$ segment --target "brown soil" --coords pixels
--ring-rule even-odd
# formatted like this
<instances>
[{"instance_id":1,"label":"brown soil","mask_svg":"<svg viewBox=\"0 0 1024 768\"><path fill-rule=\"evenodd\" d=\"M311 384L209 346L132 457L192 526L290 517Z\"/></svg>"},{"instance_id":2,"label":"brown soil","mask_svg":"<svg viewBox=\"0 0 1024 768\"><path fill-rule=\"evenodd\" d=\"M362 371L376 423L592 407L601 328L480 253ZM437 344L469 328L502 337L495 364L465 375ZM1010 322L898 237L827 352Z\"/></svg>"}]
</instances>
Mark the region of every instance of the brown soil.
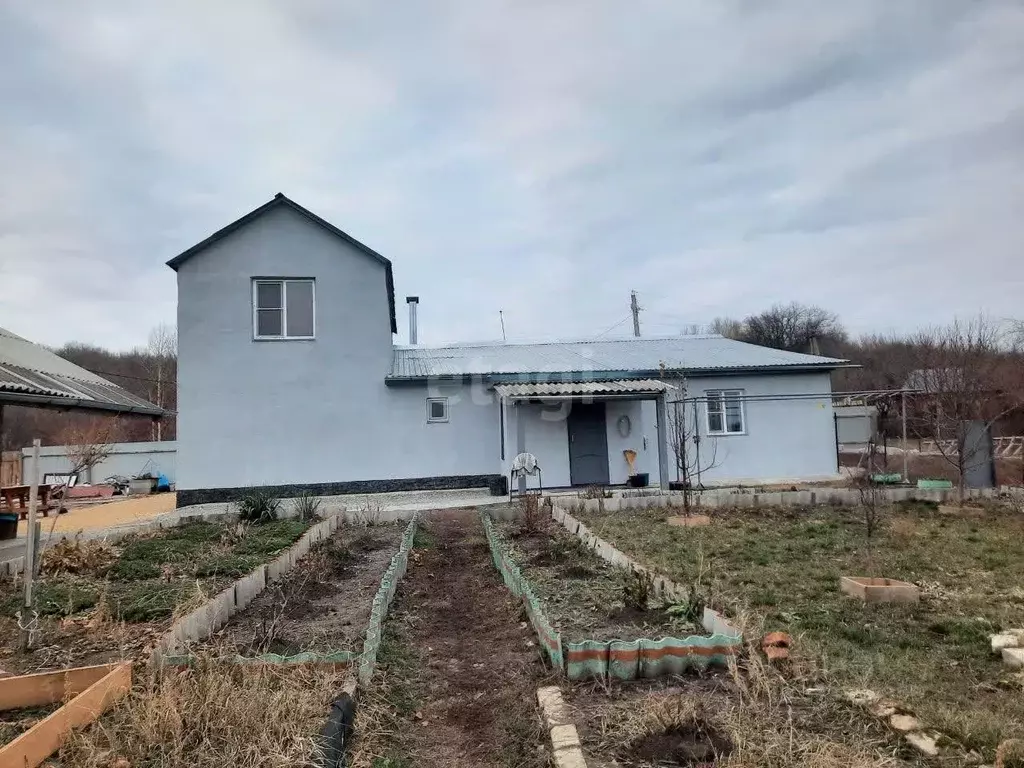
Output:
<instances>
[{"instance_id":1,"label":"brown soil","mask_svg":"<svg viewBox=\"0 0 1024 768\"><path fill-rule=\"evenodd\" d=\"M403 527L388 525L376 527L346 526L311 551L280 583L269 587L206 644L206 648L247 656L269 653L288 655L309 651L325 653L360 649L365 634L374 596L379 588L380 581L400 543Z\"/></svg>"},{"instance_id":2,"label":"brown soil","mask_svg":"<svg viewBox=\"0 0 1024 768\"><path fill-rule=\"evenodd\" d=\"M730 741L711 725L697 723L682 725L673 725L664 730L651 732L641 737L631 745L628 754L632 759L658 765L671 766L693 766L713 765L716 759L727 755L732 749Z\"/></svg>"},{"instance_id":3,"label":"brown soil","mask_svg":"<svg viewBox=\"0 0 1024 768\"><path fill-rule=\"evenodd\" d=\"M546 614L566 640L633 640L643 637L684 636L696 633L703 634L703 630L694 624L667 614L655 595L651 595L645 610L626 606L624 600L625 571L609 564L560 526L544 519L534 531L524 531L519 522L496 523L496 527L512 551L513 558L541 601Z\"/></svg>"},{"instance_id":4,"label":"brown soil","mask_svg":"<svg viewBox=\"0 0 1024 768\"><path fill-rule=\"evenodd\" d=\"M58 709L62 703L55 703L49 705L0 711L0 747L4 746L33 727Z\"/></svg>"},{"instance_id":5,"label":"brown soil","mask_svg":"<svg viewBox=\"0 0 1024 768\"><path fill-rule=\"evenodd\" d=\"M395 684L395 676L408 676L397 683L410 693L412 711L396 727L407 762L420 768L486 768L493 767L541 768L547 764L547 739L537 711L536 692L546 675L530 626L522 620L522 609L501 582L491 560L483 529L475 509L451 514L424 524L389 620L400 625L401 649L388 651L391 658L405 656L404 662L383 663L379 675Z\"/></svg>"}]
</instances>

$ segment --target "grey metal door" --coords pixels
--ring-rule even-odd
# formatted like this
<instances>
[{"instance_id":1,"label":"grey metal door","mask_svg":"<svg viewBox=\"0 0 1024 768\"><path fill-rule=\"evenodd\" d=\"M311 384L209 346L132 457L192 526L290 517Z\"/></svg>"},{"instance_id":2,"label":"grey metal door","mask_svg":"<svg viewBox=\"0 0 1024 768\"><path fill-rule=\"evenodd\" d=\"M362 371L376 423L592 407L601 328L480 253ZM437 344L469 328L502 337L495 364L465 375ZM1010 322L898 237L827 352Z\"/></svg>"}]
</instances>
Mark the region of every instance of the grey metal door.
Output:
<instances>
[{"instance_id":1,"label":"grey metal door","mask_svg":"<svg viewBox=\"0 0 1024 768\"><path fill-rule=\"evenodd\" d=\"M588 404L574 403L568 416L567 425L569 443L570 479L572 485L607 485L609 481L609 464L605 409L605 403L594 403Z\"/></svg>"}]
</instances>

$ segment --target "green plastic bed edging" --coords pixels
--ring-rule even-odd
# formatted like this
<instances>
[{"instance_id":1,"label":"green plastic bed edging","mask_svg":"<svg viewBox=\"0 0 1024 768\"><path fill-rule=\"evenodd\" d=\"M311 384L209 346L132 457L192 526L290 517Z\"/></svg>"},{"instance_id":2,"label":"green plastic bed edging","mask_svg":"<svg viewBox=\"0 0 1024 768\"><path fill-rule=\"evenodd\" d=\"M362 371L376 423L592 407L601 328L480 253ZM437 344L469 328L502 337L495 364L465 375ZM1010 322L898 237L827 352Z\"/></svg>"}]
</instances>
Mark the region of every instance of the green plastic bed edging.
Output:
<instances>
[{"instance_id":1,"label":"green plastic bed edging","mask_svg":"<svg viewBox=\"0 0 1024 768\"><path fill-rule=\"evenodd\" d=\"M630 641L619 640L601 641L596 640L564 641L544 614L542 605L518 567L508 555L493 527L493 522L487 514L481 514L494 563L510 591L522 600L538 637L554 668L562 670L571 681L588 678L629 680L680 674L691 668L706 669L709 665L726 666L742 647L741 635L718 632L708 635L692 635L685 637L641 638ZM588 545L592 548L603 541L595 537Z\"/></svg>"},{"instance_id":2,"label":"green plastic bed edging","mask_svg":"<svg viewBox=\"0 0 1024 768\"><path fill-rule=\"evenodd\" d=\"M404 532L399 550L395 555L381 580L381 584L373 600L373 605L362 651L358 658L358 679L360 684L367 685L371 680L376 667L376 661L381 642L383 623L396 593L399 582L407 570L409 554L412 548L418 523L418 516L414 516Z\"/></svg>"}]
</instances>

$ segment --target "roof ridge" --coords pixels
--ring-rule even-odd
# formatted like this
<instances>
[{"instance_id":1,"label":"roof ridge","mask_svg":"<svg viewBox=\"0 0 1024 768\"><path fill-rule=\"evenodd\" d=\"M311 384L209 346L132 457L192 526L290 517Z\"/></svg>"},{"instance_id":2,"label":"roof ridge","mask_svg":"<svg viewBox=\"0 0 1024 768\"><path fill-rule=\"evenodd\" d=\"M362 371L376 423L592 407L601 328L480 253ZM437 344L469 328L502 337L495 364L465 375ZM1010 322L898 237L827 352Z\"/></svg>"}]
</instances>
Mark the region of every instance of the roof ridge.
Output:
<instances>
[{"instance_id":1,"label":"roof ridge","mask_svg":"<svg viewBox=\"0 0 1024 768\"><path fill-rule=\"evenodd\" d=\"M415 345L405 345L395 344L394 349L403 351L455 349L486 347L506 348L510 347L561 346L575 344L622 343L632 344L650 342L681 340L704 340L725 339L721 334L681 334L665 336L598 338L582 338L542 340L534 341L513 341L509 342L499 340L489 341L451 342L434 345L419 344Z\"/></svg>"}]
</instances>

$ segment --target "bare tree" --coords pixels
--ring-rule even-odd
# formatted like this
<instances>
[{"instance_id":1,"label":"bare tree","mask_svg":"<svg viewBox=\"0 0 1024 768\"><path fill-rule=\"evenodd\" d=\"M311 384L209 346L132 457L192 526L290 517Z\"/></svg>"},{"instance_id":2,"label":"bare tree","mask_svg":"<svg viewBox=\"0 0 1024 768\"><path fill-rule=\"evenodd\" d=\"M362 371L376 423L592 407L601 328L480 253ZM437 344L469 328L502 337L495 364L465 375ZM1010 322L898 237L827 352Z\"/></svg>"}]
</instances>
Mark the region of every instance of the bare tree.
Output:
<instances>
[{"instance_id":1,"label":"bare tree","mask_svg":"<svg viewBox=\"0 0 1024 768\"><path fill-rule=\"evenodd\" d=\"M834 345L845 341L847 336L836 315L820 307L793 302L789 304L777 304L765 311L748 317L743 322L741 340L778 349L799 352L821 352L815 347L823 343Z\"/></svg>"},{"instance_id":2,"label":"bare tree","mask_svg":"<svg viewBox=\"0 0 1024 768\"><path fill-rule=\"evenodd\" d=\"M708 331L711 333L719 334L727 338L736 339L742 339L744 331L743 322L734 318L724 317L717 317L708 325Z\"/></svg>"},{"instance_id":3,"label":"bare tree","mask_svg":"<svg viewBox=\"0 0 1024 768\"><path fill-rule=\"evenodd\" d=\"M884 494L879 485L872 477L884 471L884 464L878 460L877 446L873 440L868 443L867 462L864 475L857 478L856 485L860 498L860 507L864 518L866 542L867 565L872 572L874 568L873 548L874 538L880 524L885 502Z\"/></svg>"},{"instance_id":4,"label":"bare tree","mask_svg":"<svg viewBox=\"0 0 1024 768\"><path fill-rule=\"evenodd\" d=\"M676 464L677 476L682 483L684 512L689 515L693 505L694 493L703 487L702 475L721 464L717 439L701 434L699 427L698 403L696 398L686 398L686 382L684 378L680 383L680 390L683 395L682 399L668 402L669 437Z\"/></svg>"},{"instance_id":5,"label":"bare tree","mask_svg":"<svg viewBox=\"0 0 1024 768\"><path fill-rule=\"evenodd\" d=\"M116 418L99 416L84 416L69 420L60 432L59 439L64 446L71 466L69 474L83 473L88 475L94 467L108 457L111 451L111 443L116 442L119 433L120 423Z\"/></svg>"},{"instance_id":6,"label":"bare tree","mask_svg":"<svg viewBox=\"0 0 1024 768\"><path fill-rule=\"evenodd\" d=\"M153 402L161 408L165 407L166 391L173 381L171 374L174 369L172 364L176 361L177 351L177 341L176 328L168 324L159 324L150 331L146 351L149 356L148 368L153 380ZM155 419L153 426L153 438L158 441L162 440L162 423L160 419Z\"/></svg>"},{"instance_id":7,"label":"bare tree","mask_svg":"<svg viewBox=\"0 0 1024 768\"><path fill-rule=\"evenodd\" d=\"M980 441L999 419L1024 406L1024 368L1019 355L1013 353L1007 342L1006 327L983 316L968 321L956 320L949 326L921 332L913 338L916 366L907 383L908 389L914 390L919 403L909 426L916 436L933 438L939 454L956 470L959 502L963 502L967 473L986 459ZM968 422L975 422L984 428L967 432Z\"/></svg>"}]
</instances>

